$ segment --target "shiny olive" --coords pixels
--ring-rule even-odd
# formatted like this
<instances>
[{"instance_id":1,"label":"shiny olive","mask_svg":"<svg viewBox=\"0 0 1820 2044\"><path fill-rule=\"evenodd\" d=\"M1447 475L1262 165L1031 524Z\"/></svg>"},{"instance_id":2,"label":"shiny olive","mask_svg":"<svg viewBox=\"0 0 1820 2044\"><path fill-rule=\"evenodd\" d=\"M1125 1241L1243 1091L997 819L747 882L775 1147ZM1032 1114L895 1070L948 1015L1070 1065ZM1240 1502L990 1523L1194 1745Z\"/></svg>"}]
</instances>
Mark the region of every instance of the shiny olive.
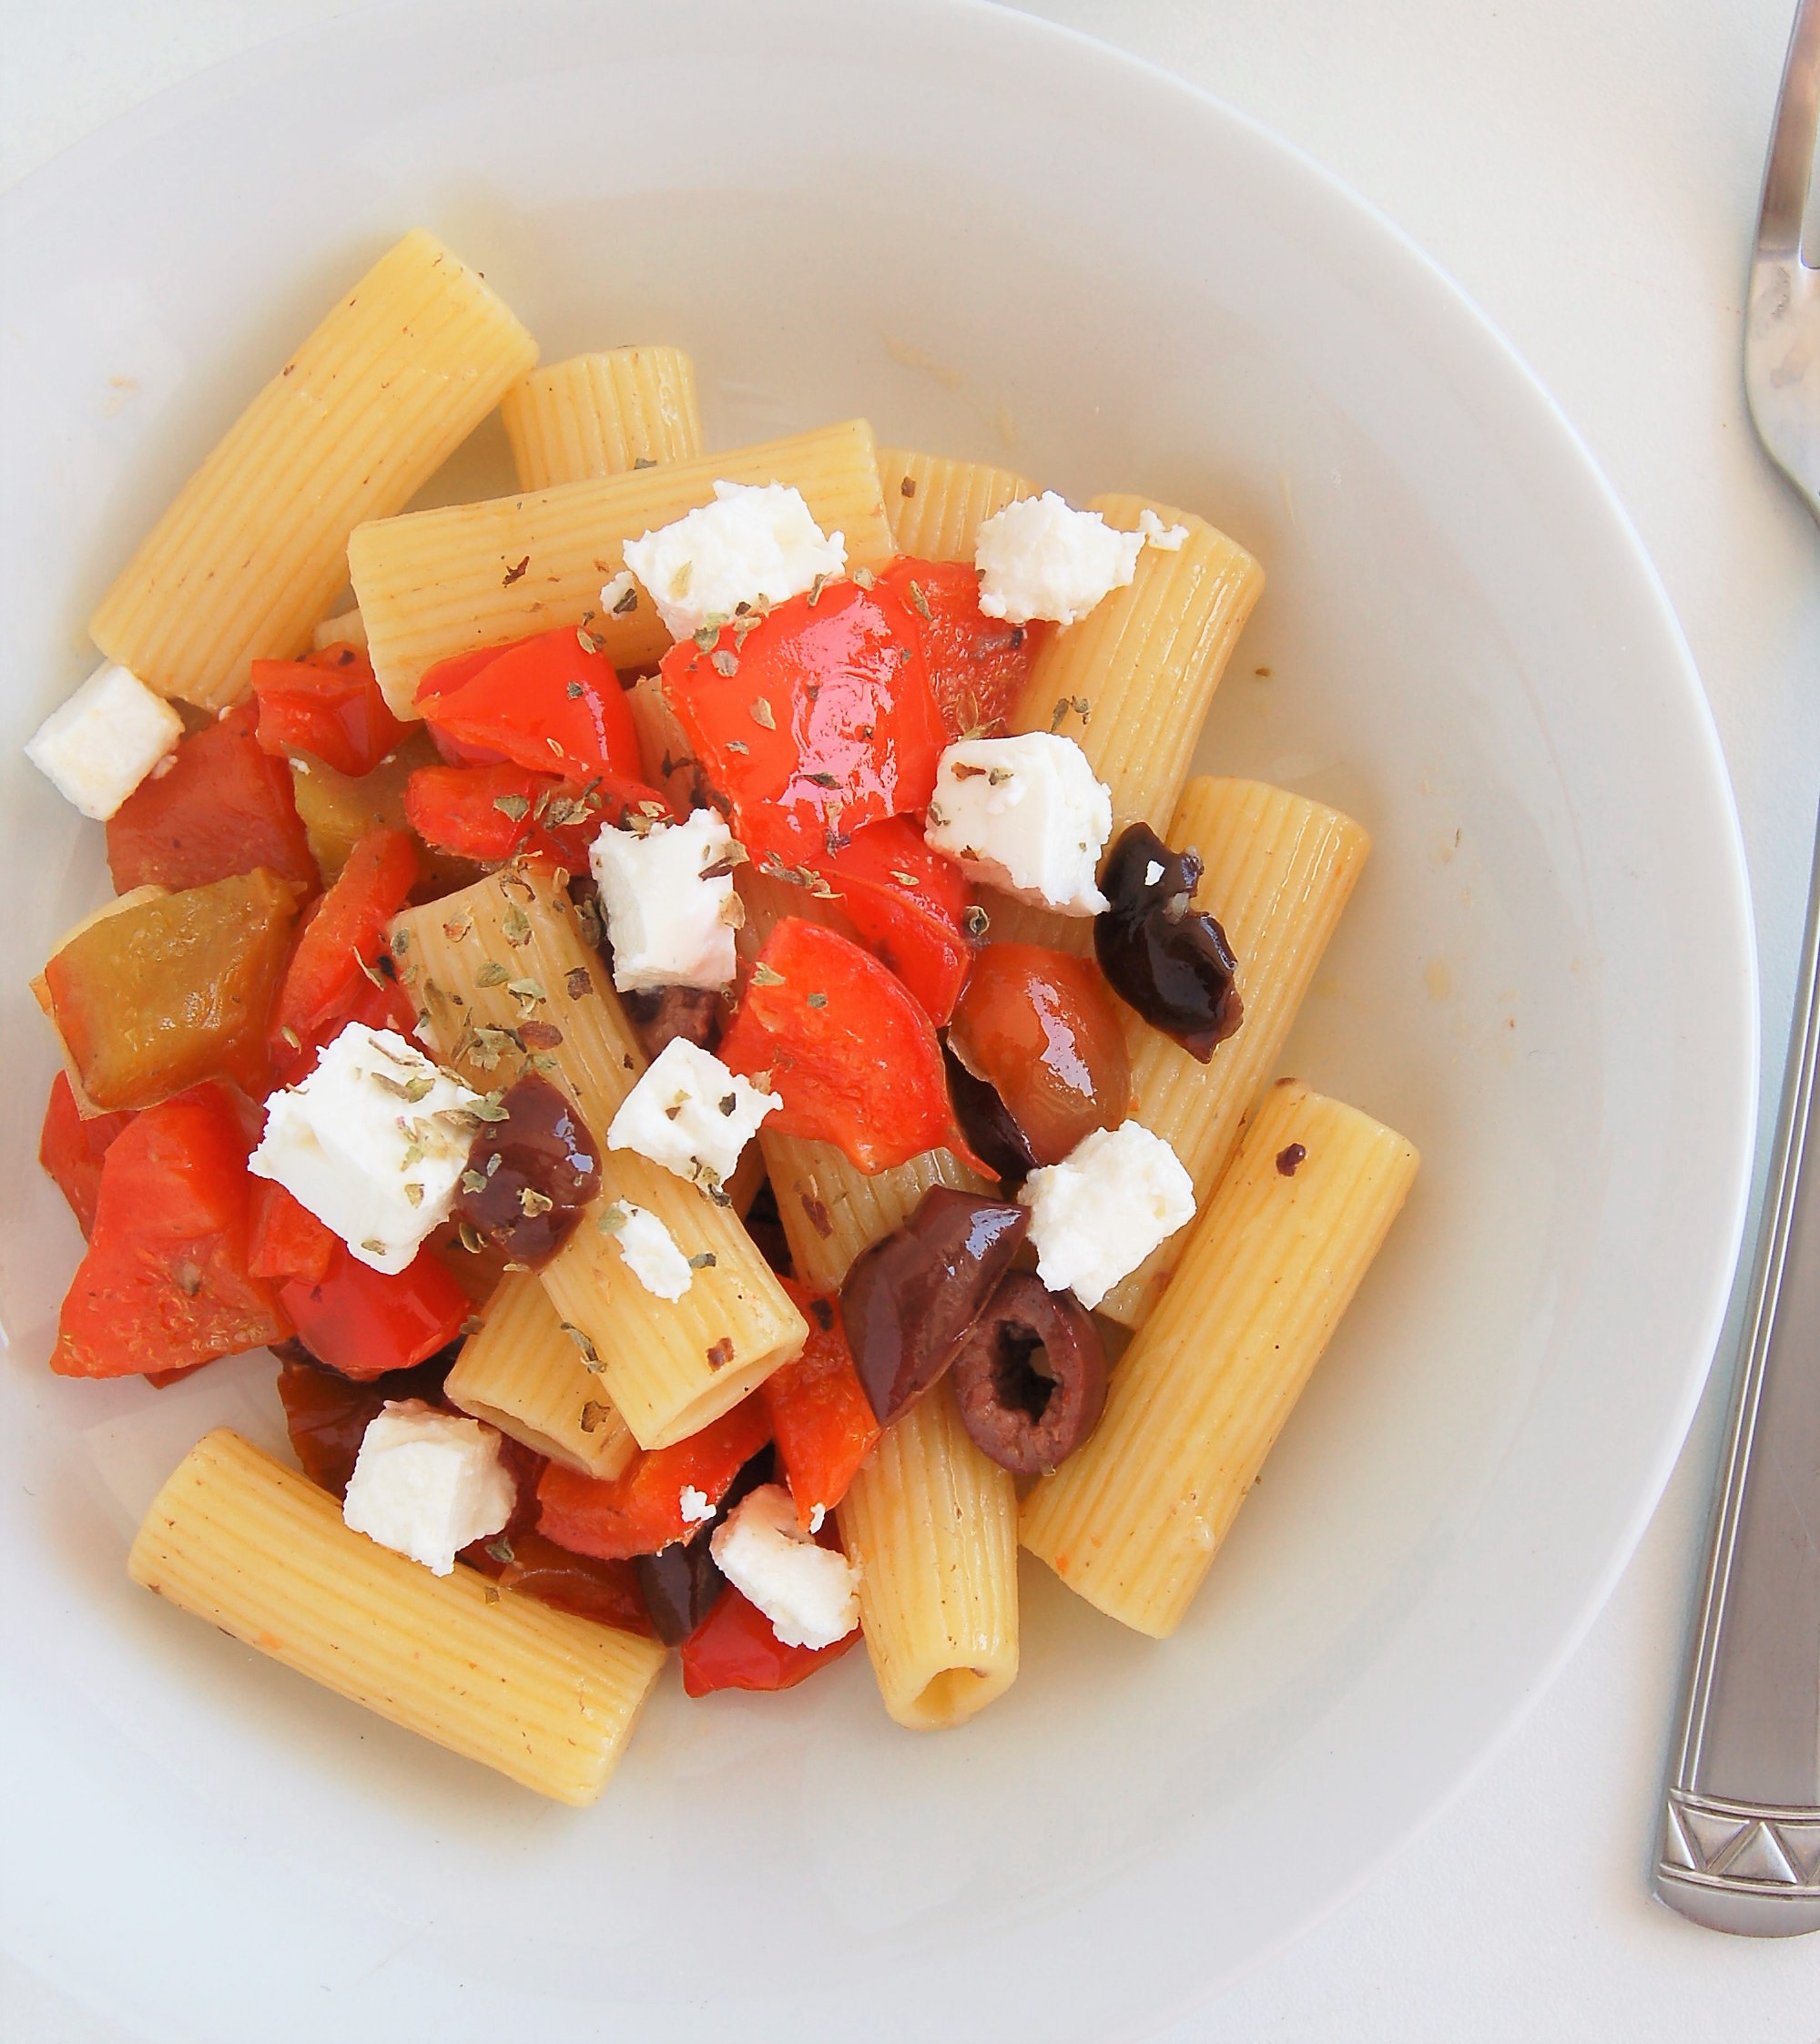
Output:
<instances>
[{"instance_id":1,"label":"shiny olive","mask_svg":"<svg viewBox=\"0 0 1820 2044\"><path fill-rule=\"evenodd\" d=\"M1130 826L1115 843L1100 880L1110 906L1094 920L1095 955L1109 984L1139 1015L1204 1063L1243 1021L1243 1006L1235 983L1237 962L1223 930L1212 914L1193 910L1193 897L1204 868L1196 852L1173 852L1145 824Z\"/></svg>"},{"instance_id":2,"label":"shiny olive","mask_svg":"<svg viewBox=\"0 0 1820 2044\"><path fill-rule=\"evenodd\" d=\"M951 1022L948 1042L966 1070L992 1084L1038 1164L1057 1164L1093 1129L1118 1127L1130 1105L1129 1062L1124 1030L1099 973L1087 960L1025 943L991 943L978 953Z\"/></svg>"},{"instance_id":3,"label":"shiny olive","mask_svg":"<svg viewBox=\"0 0 1820 2044\"><path fill-rule=\"evenodd\" d=\"M885 1424L941 1378L1008 1268L1029 1227L1029 1211L1017 1205L935 1185L927 1192L906 1225L861 1253L848 1274L839 1298L842 1321L859 1378L879 1421Z\"/></svg>"},{"instance_id":4,"label":"shiny olive","mask_svg":"<svg viewBox=\"0 0 1820 2044\"><path fill-rule=\"evenodd\" d=\"M453 1203L453 1218L513 1260L534 1267L548 1260L568 1237L600 1184L600 1148L565 1094L549 1081L533 1073L515 1082L502 1096L504 1119L484 1123L476 1136Z\"/></svg>"},{"instance_id":5,"label":"shiny olive","mask_svg":"<svg viewBox=\"0 0 1820 2044\"><path fill-rule=\"evenodd\" d=\"M1035 1274L1015 1270L1005 1278L975 1322L952 1367L952 1382L960 1414L971 1439L990 1459L1016 1475L1033 1475L1052 1469L1086 1439L1102 1416L1109 1369L1101 1337L1090 1316L1071 1293L1049 1291Z\"/></svg>"},{"instance_id":6,"label":"shiny olive","mask_svg":"<svg viewBox=\"0 0 1820 2044\"><path fill-rule=\"evenodd\" d=\"M727 1580L711 1556L712 1532L748 1492L772 1479L774 1454L769 1444L740 1469L712 1517L696 1528L687 1540L674 1541L656 1553L637 1556L635 1564L640 1593L658 1637L670 1645L679 1644L704 1621L727 1587Z\"/></svg>"},{"instance_id":7,"label":"shiny olive","mask_svg":"<svg viewBox=\"0 0 1820 2044\"><path fill-rule=\"evenodd\" d=\"M993 1170L1006 1187L1020 1186L1038 1161L994 1086L988 1081L971 1074L949 1048L943 1050L951 1099L961 1134L975 1154Z\"/></svg>"},{"instance_id":8,"label":"shiny olive","mask_svg":"<svg viewBox=\"0 0 1820 2044\"><path fill-rule=\"evenodd\" d=\"M712 990L669 984L659 988L625 991L619 996L628 1020L632 1022L647 1059L654 1061L672 1040L680 1037L705 1050L714 1051L720 1038L723 1012L720 996Z\"/></svg>"}]
</instances>

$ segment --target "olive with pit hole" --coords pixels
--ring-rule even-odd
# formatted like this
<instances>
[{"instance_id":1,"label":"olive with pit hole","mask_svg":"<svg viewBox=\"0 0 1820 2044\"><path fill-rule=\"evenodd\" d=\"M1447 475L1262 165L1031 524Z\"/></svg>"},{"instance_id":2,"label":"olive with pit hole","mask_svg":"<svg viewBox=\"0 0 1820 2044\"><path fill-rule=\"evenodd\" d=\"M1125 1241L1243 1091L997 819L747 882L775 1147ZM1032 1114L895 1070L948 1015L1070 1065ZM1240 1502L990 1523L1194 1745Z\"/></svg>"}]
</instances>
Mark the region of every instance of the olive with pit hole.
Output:
<instances>
[{"instance_id":1,"label":"olive with pit hole","mask_svg":"<svg viewBox=\"0 0 1820 2044\"><path fill-rule=\"evenodd\" d=\"M952 1367L952 1383L961 1417L971 1439L991 1459L1016 1475L1034 1475L1052 1469L1081 1446L1099 1421L1107 1392L1108 1365L1100 1335L1090 1316L1071 1293L1049 1291L1034 1273L1013 1271L1002 1282L971 1327Z\"/></svg>"}]
</instances>

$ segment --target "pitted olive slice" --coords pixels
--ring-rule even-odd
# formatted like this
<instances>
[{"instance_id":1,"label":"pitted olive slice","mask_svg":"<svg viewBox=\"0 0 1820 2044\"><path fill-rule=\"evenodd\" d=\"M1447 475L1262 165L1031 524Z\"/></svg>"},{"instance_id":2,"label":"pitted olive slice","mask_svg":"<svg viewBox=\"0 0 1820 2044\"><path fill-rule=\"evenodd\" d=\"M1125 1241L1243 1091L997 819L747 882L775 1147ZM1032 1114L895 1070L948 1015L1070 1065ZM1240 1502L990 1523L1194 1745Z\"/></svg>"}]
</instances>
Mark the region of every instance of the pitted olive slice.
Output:
<instances>
[{"instance_id":1,"label":"pitted olive slice","mask_svg":"<svg viewBox=\"0 0 1820 2044\"><path fill-rule=\"evenodd\" d=\"M961 1416L971 1439L990 1459L1017 1475L1034 1475L1052 1469L1086 1440L1100 1419L1107 1390L1108 1367L1101 1337L1089 1314L1069 1292L1050 1292L1033 1273L1016 1271L1006 1276L971 1330L952 1367L952 1383Z\"/></svg>"}]
</instances>

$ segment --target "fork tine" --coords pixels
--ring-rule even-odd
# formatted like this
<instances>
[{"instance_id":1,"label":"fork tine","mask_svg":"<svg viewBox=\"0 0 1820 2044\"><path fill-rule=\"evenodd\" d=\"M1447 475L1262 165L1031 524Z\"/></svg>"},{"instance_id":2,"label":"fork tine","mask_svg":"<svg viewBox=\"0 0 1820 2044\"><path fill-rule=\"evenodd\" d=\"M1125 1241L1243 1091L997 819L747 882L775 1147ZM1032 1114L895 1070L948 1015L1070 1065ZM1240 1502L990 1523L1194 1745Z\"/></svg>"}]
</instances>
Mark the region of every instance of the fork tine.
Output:
<instances>
[{"instance_id":1,"label":"fork tine","mask_svg":"<svg viewBox=\"0 0 1820 2044\"><path fill-rule=\"evenodd\" d=\"M1777 114L1765 173L1757 238L1759 253L1784 254L1798 249L1815 154L1816 122L1820 120L1820 0L1799 0L1785 64Z\"/></svg>"}]
</instances>

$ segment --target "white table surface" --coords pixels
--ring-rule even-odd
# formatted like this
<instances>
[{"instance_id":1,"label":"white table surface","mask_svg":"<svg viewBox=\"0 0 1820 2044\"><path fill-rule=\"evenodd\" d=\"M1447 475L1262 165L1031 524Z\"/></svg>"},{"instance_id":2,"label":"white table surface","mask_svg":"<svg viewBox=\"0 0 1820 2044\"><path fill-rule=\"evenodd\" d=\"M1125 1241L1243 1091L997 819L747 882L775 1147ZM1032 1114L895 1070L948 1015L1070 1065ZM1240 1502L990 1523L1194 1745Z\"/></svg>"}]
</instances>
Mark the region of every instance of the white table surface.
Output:
<instances>
[{"instance_id":1,"label":"white table surface","mask_svg":"<svg viewBox=\"0 0 1820 2044\"><path fill-rule=\"evenodd\" d=\"M1306 148L1404 227L1490 312L1547 384L1614 481L1662 573L1704 677L1733 773L1755 891L1766 1034L1774 1061L1785 1037L1820 770L1820 534L1756 450L1737 372L1741 290L1763 156L1794 0L1041 0L1028 9L1122 46L1209 89ZM1663 1755L1727 1388L1717 1372L1662 1505L1616 1592L1561 1677L1451 1805L1322 1922L1168 2034L1169 2044L1815 2044L1820 2039L1820 1938L1755 1944L1696 1930L1648 1899L1647 1876ZM359 10L363 0L0 0L0 185L11 183L142 97L288 30ZM0 2035L11 2044L119 2044L134 2033L90 2015L12 1961L0 1960Z\"/></svg>"}]
</instances>

